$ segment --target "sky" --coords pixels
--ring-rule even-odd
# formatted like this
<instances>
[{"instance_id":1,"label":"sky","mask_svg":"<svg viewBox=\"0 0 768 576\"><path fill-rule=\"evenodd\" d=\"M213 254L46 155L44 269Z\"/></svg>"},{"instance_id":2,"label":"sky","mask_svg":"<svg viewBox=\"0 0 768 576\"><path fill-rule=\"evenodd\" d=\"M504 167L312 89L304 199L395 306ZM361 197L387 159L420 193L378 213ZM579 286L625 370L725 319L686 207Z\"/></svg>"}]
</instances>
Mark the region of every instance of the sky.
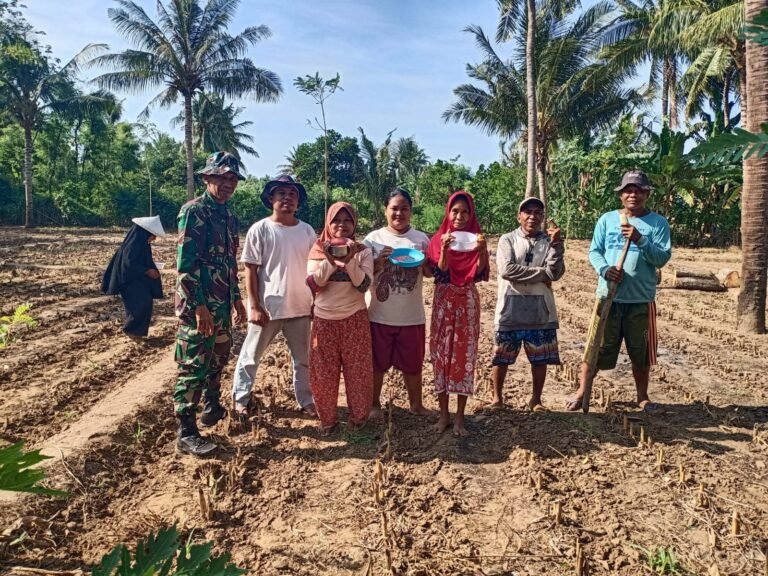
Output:
<instances>
[{"instance_id":1,"label":"sky","mask_svg":"<svg viewBox=\"0 0 768 576\"><path fill-rule=\"evenodd\" d=\"M258 103L246 98L235 103L245 108L239 119L254 122L250 129L259 158L247 155L244 159L248 173L258 176L275 173L295 145L318 138L319 133L308 126L306 120L320 115L319 105L293 87L293 78L317 72L326 79L340 73L342 89L326 102L328 126L347 136L357 136L359 126L376 145L382 142L389 131L396 128L394 138L413 136L431 160L457 158L472 169L499 159L498 138L462 124L444 123L440 115L454 100L452 89L467 81L465 65L480 61L480 53L464 28L471 24L481 25L491 36L496 29L496 0L292 0L275 1L245 0L239 7L229 33L236 34L249 25L268 25L273 35L248 51L255 64L277 73L281 80L284 92L277 103ZM42 42L51 46L54 56L65 63L88 43L107 43L114 52L129 46L116 32L106 12L113 3L105 0L27 0L25 15L34 27L45 32ZM147 92L136 94L117 94L123 100L125 121L133 121L156 93ZM153 109L150 119L159 129L182 139L182 130L172 128L169 120L181 110L181 102L172 109ZM154 1L136 0L153 19L156 14ZM96 70L87 70L81 78L86 81L96 76Z\"/></svg>"}]
</instances>

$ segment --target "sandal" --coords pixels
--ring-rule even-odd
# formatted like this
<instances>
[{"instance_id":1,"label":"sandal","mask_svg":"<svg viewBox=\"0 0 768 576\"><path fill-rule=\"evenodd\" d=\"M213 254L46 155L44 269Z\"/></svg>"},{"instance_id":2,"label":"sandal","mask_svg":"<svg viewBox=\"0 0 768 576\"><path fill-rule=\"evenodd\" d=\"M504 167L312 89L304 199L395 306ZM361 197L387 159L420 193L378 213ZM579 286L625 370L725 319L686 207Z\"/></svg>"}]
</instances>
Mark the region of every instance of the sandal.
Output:
<instances>
[{"instance_id":1,"label":"sandal","mask_svg":"<svg viewBox=\"0 0 768 576\"><path fill-rule=\"evenodd\" d=\"M540 403L534 403L529 401L527 404L527 408L532 412L536 413L540 413L549 412L549 410Z\"/></svg>"},{"instance_id":2,"label":"sandal","mask_svg":"<svg viewBox=\"0 0 768 576\"><path fill-rule=\"evenodd\" d=\"M244 407L236 403L235 404L233 414L235 419L244 427L248 427L250 423L250 411L248 406Z\"/></svg>"},{"instance_id":3,"label":"sandal","mask_svg":"<svg viewBox=\"0 0 768 576\"><path fill-rule=\"evenodd\" d=\"M310 416L310 417L317 418L318 416L316 409L314 404L308 404L307 406L301 407L301 412L302 412Z\"/></svg>"},{"instance_id":4,"label":"sandal","mask_svg":"<svg viewBox=\"0 0 768 576\"><path fill-rule=\"evenodd\" d=\"M658 404L648 400L638 403L640 410L647 414L657 414L663 412L662 406Z\"/></svg>"},{"instance_id":5,"label":"sandal","mask_svg":"<svg viewBox=\"0 0 768 576\"><path fill-rule=\"evenodd\" d=\"M479 407L474 410L474 414L493 413L491 412L503 411L507 406L503 403L497 403L493 402L495 403L490 403Z\"/></svg>"}]
</instances>

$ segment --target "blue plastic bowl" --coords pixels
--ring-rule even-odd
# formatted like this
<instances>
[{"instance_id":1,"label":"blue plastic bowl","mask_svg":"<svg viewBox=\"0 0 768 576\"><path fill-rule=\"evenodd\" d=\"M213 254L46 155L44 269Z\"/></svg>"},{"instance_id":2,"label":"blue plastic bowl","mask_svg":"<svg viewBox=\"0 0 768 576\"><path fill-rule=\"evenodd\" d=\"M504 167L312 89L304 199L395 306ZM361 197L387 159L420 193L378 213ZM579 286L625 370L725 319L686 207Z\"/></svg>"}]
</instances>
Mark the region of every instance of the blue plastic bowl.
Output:
<instances>
[{"instance_id":1,"label":"blue plastic bowl","mask_svg":"<svg viewBox=\"0 0 768 576\"><path fill-rule=\"evenodd\" d=\"M395 248L389 257L389 260L393 265L405 268L413 268L421 266L425 259L424 253L412 248Z\"/></svg>"}]
</instances>

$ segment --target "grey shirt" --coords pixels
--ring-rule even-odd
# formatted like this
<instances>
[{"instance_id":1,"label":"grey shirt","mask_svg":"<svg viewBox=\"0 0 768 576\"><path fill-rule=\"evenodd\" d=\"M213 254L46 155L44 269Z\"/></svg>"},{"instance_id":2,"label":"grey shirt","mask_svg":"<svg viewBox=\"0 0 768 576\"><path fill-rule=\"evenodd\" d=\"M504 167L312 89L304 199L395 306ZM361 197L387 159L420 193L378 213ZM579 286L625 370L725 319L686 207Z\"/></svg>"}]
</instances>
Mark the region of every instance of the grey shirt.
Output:
<instances>
[{"instance_id":1,"label":"grey shirt","mask_svg":"<svg viewBox=\"0 0 768 576\"><path fill-rule=\"evenodd\" d=\"M531 238L525 235L520 227L514 231L501 237L497 249L498 291L495 319L496 330L504 331L530 329L558 329L558 320L553 291L543 282L559 280L565 272L564 255L564 247L562 242L552 243L547 235L541 231Z\"/></svg>"}]
</instances>

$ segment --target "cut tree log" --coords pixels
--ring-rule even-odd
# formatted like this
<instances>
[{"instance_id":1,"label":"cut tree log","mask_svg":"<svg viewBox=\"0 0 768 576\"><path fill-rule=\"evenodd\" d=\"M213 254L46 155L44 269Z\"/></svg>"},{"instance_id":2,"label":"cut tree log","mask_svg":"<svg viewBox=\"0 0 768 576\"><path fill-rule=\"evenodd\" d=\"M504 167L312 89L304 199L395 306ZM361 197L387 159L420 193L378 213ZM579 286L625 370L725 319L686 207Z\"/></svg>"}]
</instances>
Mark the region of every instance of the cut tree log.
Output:
<instances>
[{"instance_id":1,"label":"cut tree log","mask_svg":"<svg viewBox=\"0 0 768 576\"><path fill-rule=\"evenodd\" d=\"M727 290L714 275L710 278L690 277L676 277L672 285L672 288L679 289L715 292L723 292Z\"/></svg>"},{"instance_id":2,"label":"cut tree log","mask_svg":"<svg viewBox=\"0 0 768 576\"><path fill-rule=\"evenodd\" d=\"M675 269L673 276L673 284L680 278L694 278L708 280L715 279L713 280L717 281L717 277L712 272L706 271L701 271L681 269Z\"/></svg>"},{"instance_id":3,"label":"cut tree log","mask_svg":"<svg viewBox=\"0 0 768 576\"><path fill-rule=\"evenodd\" d=\"M728 269L721 269L716 275L719 281L727 288L740 288L741 282L740 272L736 270Z\"/></svg>"}]
</instances>

